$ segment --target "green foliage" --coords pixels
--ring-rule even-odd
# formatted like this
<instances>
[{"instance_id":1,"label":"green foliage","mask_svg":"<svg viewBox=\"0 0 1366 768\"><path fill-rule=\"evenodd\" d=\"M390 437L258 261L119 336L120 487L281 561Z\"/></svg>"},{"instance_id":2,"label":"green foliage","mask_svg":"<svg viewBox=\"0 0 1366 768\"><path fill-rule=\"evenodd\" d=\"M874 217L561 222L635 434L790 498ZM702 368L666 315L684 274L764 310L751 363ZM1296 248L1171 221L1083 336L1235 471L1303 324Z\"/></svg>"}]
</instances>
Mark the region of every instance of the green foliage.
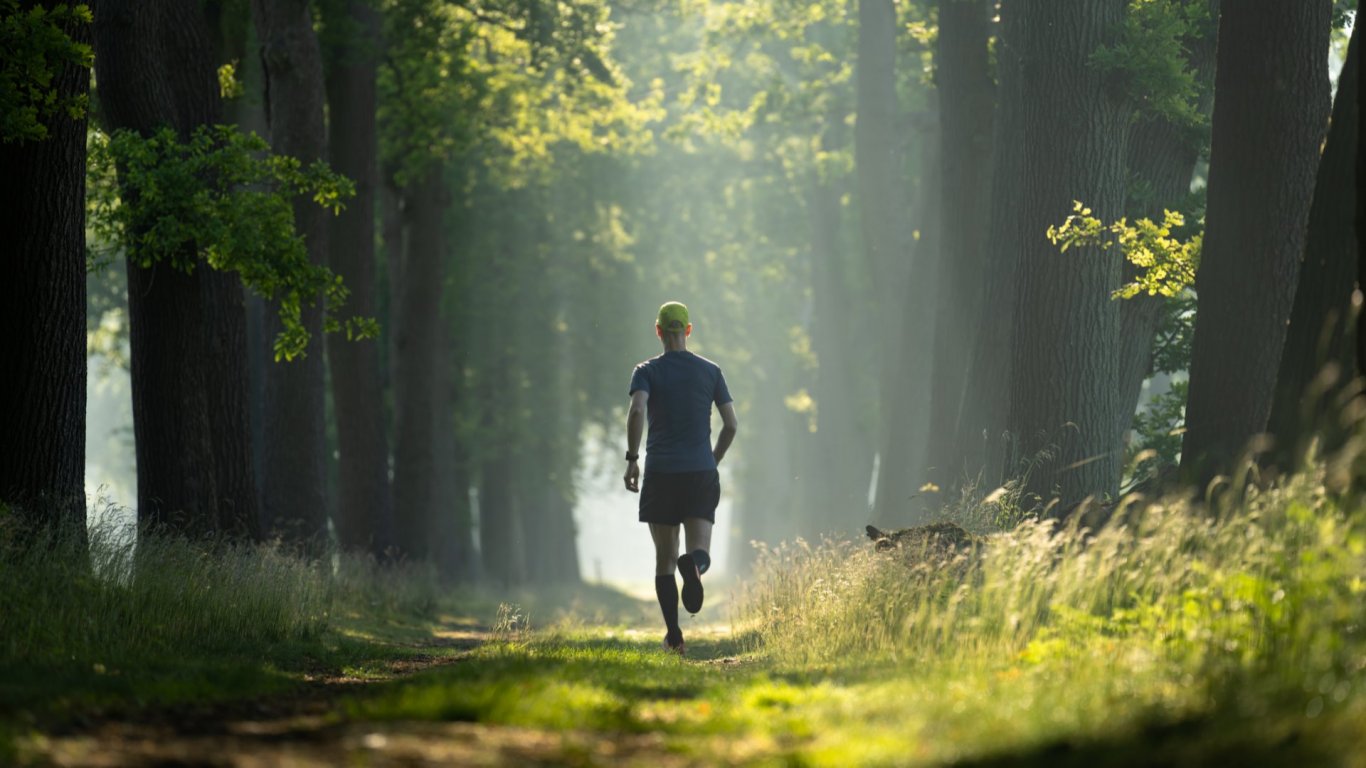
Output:
<instances>
[{"instance_id":1,"label":"green foliage","mask_svg":"<svg viewBox=\"0 0 1366 768\"><path fill-rule=\"evenodd\" d=\"M1120 522L1093 532L1033 522L991 537L969 554L877 553L865 542L788 547L766 553L740 609L743 626L757 630L758 650L791 664L844 666L857 660L894 659L901 673L934 680L934 670L948 670L966 689L956 699L979 718L1020 726L1033 722L1035 701L1053 722L1087 723L1083 709L1093 692L1124 690L1101 707L1109 724L1130 704L1161 721L1239 712L1338 713L1345 717L1359 705L1342 703L1353 692L1366 691L1366 672L1358 662L1366 643L1360 628L1365 617L1366 518L1359 500L1340 499L1324 489L1328 467L1263 491L1244 486L1229 491L1215 516L1206 515L1182 498L1119 510ZM1067 687L1063 699L1038 701L1029 693L1040 685ZM1008 704L993 701L994 681L1007 683Z\"/></svg>"},{"instance_id":2,"label":"green foliage","mask_svg":"<svg viewBox=\"0 0 1366 768\"><path fill-rule=\"evenodd\" d=\"M1134 439L1131 451L1135 458L1133 475L1138 475L1142 464L1155 459L1158 467L1170 467L1178 465L1184 433L1185 410L1188 399L1188 380L1172 381L1169 390L1153 398L1146 408L1135 414L1133 422Z\"/></svg>"},{"instance_id":3,"label":"green foliage","mask_svg":"<svg viewBox=\"0 0 1366 768\"><path fill-rule=\"evenodd\" d=\"M245 88L238 75L237 61L222 64L217 71L219 85L220 97L226 100L238 99L245 95Z\"/></svg>"},{"instance_id":4,"label":"green foliage","mask_svg":"<svg viewBox=\"0 0 1366 768\"><path fill-rule=\"evenodd\" d=\"M265 297L278 300L283 329L274 342L275 358L289 360L305 354L310 335L300 319L305 301L325 300L327 332L345 330L348 339L368 337L378 332L374 319L352 317L340 322L333 314L348 294L340 278L325 267L311 263L301 235L295 230L292 200L301 195L336 213L354 192L350 181L330 171L321 161L305 166L295 158L273 154L264 140L230 126L202 126L185 142L168 128L146 137L127 131L95 135L90 146L90 223L96 238L123 249L132 261L144 267L160 264L189 273L202 261L211 268L238 273L245 286Z\"/></svg>"},{"instance_id":5,"label":"green foliage","mask_svg":"<svg viewBox=\"0 0 1366 768\"><path fill-rule=\"evenodd\" d=\"M1137 279L1123 286L1114 293L1114 298L1127 299L1140 295L1176 297L1193 285L1201 248L1202 234L1192 234L1183 241L1172 233L1185 225L1184 216L1174 211L1165 211L1162 223L1158 224L1147 218L1142 218L1131 224L1123 217L1108 226L1092 215L1092 210L1079 201L1074 203L1074 213L1068 216L1061 225L1048 227L1047 236L1064 253L1072 247L1096 247L1107 249L1117 246L1127 261L1140 270Z\"/></svg>"},{"instance_id":6,"label":"green foliage","mask_svg":"<svg viewBox=\"0 0 1366 768\"><path fill-rule=\"evenodd\" d=\"M628 155L648 149L651 137L645 125L658 118L660 94L631 102L624 96L629 86L607 56L613 29L605 2L564 4L537 0L446 2L442 0L385 0L382 5L388 50L379 72L381 156L400 185L407 185L467 154L476 154L494 169L504 186L521 186L534 176L547 174L557 145L566 144L585 152L614 152Z\"/></svg>"},{"instance_id":7,"label":"green foliage","mask_svg":"<svg viewBox=\"0 0 1366 768\"><path fill-rule=\"evenodd\" d=\"M1120 79L1128 96L1136 101L1138 115L1148 118L1162 118L1183 126L1200 126L1206 121L1198 106L1200 91L1186 54L1192 40L1215 34L1215 20L1210 17L1208 0L1131 0L1124 24L1114 41L1097 49L1091 57L1092 64L1107 75Z\"/></svg>"},{"instance_id":8,"label":"green foliage","mask_svg":"<svg viewBox=\"0 0 1366 768\"><path fill-rule=\"evenodd\" d=\"M71 33L76 27L92 23L93 15L86 4L60 4L48 9L37 4L23 11L18 0L0 0L0 143L39 141L48 137L48 121L59 116L80 120L85 115L88 102L86 95L64 96L55 89L54 81L64 67L73 66L88 69L93 65L94 55L90 45L72 40Z\"/></svg>"}]
</instances>

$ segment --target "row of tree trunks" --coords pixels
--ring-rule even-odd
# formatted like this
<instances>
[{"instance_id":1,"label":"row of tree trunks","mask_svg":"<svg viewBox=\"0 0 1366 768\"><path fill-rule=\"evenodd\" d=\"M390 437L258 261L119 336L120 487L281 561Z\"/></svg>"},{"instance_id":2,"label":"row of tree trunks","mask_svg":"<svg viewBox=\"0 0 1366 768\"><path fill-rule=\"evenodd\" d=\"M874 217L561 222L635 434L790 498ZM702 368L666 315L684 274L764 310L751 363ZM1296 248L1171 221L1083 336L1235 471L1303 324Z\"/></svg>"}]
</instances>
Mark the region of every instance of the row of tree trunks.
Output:
<instances>
[{"instance_id":1,"label":"row of tree trunks","mask_svg":"<svg viewBox=\"0 0 1366 768\"><path fill-rule=\"evenodd\" d=\"M0 381L0 507L8 507L33 526L58 528L83 539L85 532L84 472L86 395L85 310L86 306L85 219L86 119L59 114L47 121L48 138L38 142L0 143L0 226L6 233L7 264L0 291L0 359L11 363ZM70 65L61 69L50 86L63 100L89 92L90 70ZM92 30L83 25L70 31L74 40L89 44ZM58 1L20 2L21 12L34 7L55 7Z\"/></svg>"},{"instance_id":2,"label":"row of tree trunks","mask_svg":"<svg viewBox=\"0 0 1366 768\"><path fill-rule=\"evenodd\" d=\"M145 268L131 258L128 265L132 389L137 460L139 521L194 535L213 533L248 535L257 533L255 482L247 424L246 338L240 286L227 276L213 275L203 268L188 274L161 263ZM109 128L134 130L145 135L169 125L185 138L198 126L216 123L222 117L214 55L216 48L201 6L162 0L135 2L115 0L99 5L95 27L97 66L101 76L100 105Z\"/></svg>"},{"instance_id":3,"label":"row of tree trunks","mask_svg":"<svg viewBox=\"0 0 1366 768\"><path fill-rule=\"evenodd\" d=\"M1351 425L1341 421L1341 396L1356 373L1355 320L1352 297L1357 279L1358 232L1353 223L1359 195L1355 173L1359 149L1360 25L1353 30L1344 67L1340 76L1329 133L1319 164L1296 292L1284 346L1269 425L1282 465L1290 468L1299 459L1309 438L1320 432L1327 439L1321 449L1332 450L1340 446Z\"/></svg>"},{"instance_id":4,"label":"row of tree trunks","mask_svg":"<svg viewBox=\"0 0 1366 768\"><path fill-rule=\"evenodd\" d=\"M312 547L323 544L328 516L325 452L324 366L321 297L305 297L302 321L311 336L310 348L304 358L268 367L263 406L264 440L261 450L261 482L263 521L269 534ZM265 75L267 112L273 151L309 163L326 157L322 59L308 0L253 0L253 12ZM302 196L294 201L295 227L306 243L311 263L327 264L327 211ZM265 325L266 337L273 339L281 328L277 314L268 312Z\"/></svg>"},{"instance_id":5,"label":"row of tree trunks","mask_svg":"<svg viewBox=\"0 0 1366 768\"><path fill-rule=\"evenodd\" d=\"M1196 280L1199 308L1193 344L1189 402L1182 456L1182 472L1201 486L1229 467L1251 439L1267 428L1284 339L1294 299L1320 150L1329 109L1329 84L1326 58L1332 1L1239 0L1225 3L1220 16L1206 232L1201 264Z\"/></svg>"},{"instance_id":6,"label":"row of tree trunks","mask_svg":"<svg viewBox=\"0 0 1366 768\"><path fill-rule=\"evenodd\" d=\"M946 488L960 479L961 467L954 466L954 436L979 316L984 273L992 159L992 133L995 86L991 76L988 48L992 5L986 0L940 0L935 70L940 122L939 181L940 213L938 290L932 360L931 402L925 459L928 476Z\"/></svg>"},{"instance_id":7,"label":"row of tree trunks","mask_svg":"<svg viewBox=\"0 0 1366 768\"><path fill-rule=\"evenodd\" d=\"M380 50L380 19L372 3L348 0L340 7L340 18L327 20L340 28L337 49L328 51L327 88L330 121L329 147L332 169L354 181L357 195L331 223L329 264L351 291L345 312L362 317L376 317L375 212L379 180L378 163L376 64ZM335 524L339 545L348 550L369 551L380 557L392 541L392 500L390 492L387 430L382 406L383 386L379 340L350 341L333 337L327 343L340 460Z\"/></svg>"}]
</instances>

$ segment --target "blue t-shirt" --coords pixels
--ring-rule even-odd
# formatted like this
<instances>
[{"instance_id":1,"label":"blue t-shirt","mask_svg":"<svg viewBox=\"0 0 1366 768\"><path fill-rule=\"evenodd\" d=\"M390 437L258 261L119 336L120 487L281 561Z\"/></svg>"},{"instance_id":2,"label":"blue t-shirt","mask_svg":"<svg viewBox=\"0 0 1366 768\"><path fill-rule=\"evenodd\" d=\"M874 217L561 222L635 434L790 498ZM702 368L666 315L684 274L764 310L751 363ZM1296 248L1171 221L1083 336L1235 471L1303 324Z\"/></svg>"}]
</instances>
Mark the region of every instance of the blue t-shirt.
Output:
<instances>
[{"instance_id":1,"label":"blue t-shirt","mask_svg":"<svg viewBox=\"0 0 1366 768\"><path fill-rule=\"evenodd\" d=\"M630 392L647 391L648 432L645 472L679 473L716 469L710 441L712 406L733 402L720 368L715 363L685 350L668 352L636 365L631 379Z\"/></svg>"}]
</instances>

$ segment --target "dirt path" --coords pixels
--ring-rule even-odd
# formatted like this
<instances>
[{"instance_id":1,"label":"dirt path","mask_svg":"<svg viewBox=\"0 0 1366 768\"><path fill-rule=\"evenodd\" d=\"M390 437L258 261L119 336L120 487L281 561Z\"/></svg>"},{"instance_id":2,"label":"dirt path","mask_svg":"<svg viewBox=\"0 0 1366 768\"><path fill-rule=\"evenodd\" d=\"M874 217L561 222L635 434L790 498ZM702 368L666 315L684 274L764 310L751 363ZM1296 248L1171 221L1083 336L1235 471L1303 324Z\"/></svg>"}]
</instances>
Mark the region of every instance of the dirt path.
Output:
<instances>
[{"instance_id":1,"label":"dirt path","mask_svg":"<svg viewBox=\"0 0 1366 768\"><path fill-rule=\"evenodd\" d=\"M601 734L556 732L469 723L369 723L349 720L341 708L342 701L377 690L381 685L445 665L463 662L489 636L483 631L444 631L423 647L433 650L388 663L384 675L362 679L337 675L306 678L304 684L286 694L245 701L142 712L131 718L92 723L64 734L37 737L22 749L38 765L77 766L140 766L195 765L240 767L361 765L365 766L563 764L569 755L584 763L614 762L652 752L650 764L659 764L661 738L646 736L604 738Z\"/></svg>"}]
</instances>

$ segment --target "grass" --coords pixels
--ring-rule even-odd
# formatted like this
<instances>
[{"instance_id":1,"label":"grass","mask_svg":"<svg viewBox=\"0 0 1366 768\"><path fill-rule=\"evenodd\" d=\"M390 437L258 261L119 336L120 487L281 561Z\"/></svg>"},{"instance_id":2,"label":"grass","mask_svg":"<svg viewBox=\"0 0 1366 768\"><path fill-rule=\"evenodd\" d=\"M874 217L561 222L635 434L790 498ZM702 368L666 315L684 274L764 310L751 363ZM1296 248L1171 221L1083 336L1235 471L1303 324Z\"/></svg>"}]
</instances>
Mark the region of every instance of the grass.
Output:
<instances>
[{"instance_id":1,"label":"grass","mask_svg":"<svg viewBox=\"0 0 1366 768\"><path fill-rule=\"evenodd\" d=\"M1106 529L1093 532L1035 521L992 535L973 551L944 555L925 550L876 553L864 542L797 543L768 550L735 611L735 634L689 639L691 660L683 663L657 652L658 634L575 626L504 638L479 650L472 662L396 683L383 695L350 703L351 717L370 720L456 720L553 730L662 735L664 752L686 762L786 763L807 765L980 763L985 764L1362 764L1366 748L1366 514L1352 495L1327 493L1321 471L1296 477L1268 491L1239 486L1211 508L1180 498L1126 507Z\"/></svg>"},{"instance_id":2,"label":"grass","mask_svg":"<svg viewBox=\"0 0 1366 768\"><path fill-rule=\"evenodd\" d=\"M1126 506L1098 533L1033 521L987 536L969 551L901 550L878 554L865 542L792 543L769 549L732 608L732 625L688 629L688 660L661 653L655 608L605 589L450 596L420 569L397 572L347 558L335 572L267 548L201 547L158 539L134 553L110 539L93 538L94 571L46 551L0 551L0 583L24 585L0 595L0 717L13 735L92 715L106 716L214 697L230 700L290 689L304 673L329 670L372 680L387 679L385 662L431 645L434 619L453 627L462 615L492 628L491 638L458 663L379 683L336 704L335 718L399 732L425 720L562 735L552 762L611 762L835 765L868 764L1092 765L1099 764L1366 764L1366 509L1333 464L1263 489L1240 484L1210 506L1179 498Z\"/></svg>"},{"instance_id":3,"label":"grass","mask_svg":"<svg viewBox=\"0 0 1366 768\"><path fill-rule=\"evenodd\" d=\"M274 547L223 542L193 543L174 537L145 537L134 547L131 537L116 528L91 529L87 557L73 542L52 537L23 548L0 536L0 647L0 761L13 751L18 734L188 704L203 705L278 694L297 688L304 676L358 671L417 652L404 642L431 641L430 614L439 590L429 572L410 569L380 569L360 558L342 558L335 573Z\"/></svg>"}]
</instances>

